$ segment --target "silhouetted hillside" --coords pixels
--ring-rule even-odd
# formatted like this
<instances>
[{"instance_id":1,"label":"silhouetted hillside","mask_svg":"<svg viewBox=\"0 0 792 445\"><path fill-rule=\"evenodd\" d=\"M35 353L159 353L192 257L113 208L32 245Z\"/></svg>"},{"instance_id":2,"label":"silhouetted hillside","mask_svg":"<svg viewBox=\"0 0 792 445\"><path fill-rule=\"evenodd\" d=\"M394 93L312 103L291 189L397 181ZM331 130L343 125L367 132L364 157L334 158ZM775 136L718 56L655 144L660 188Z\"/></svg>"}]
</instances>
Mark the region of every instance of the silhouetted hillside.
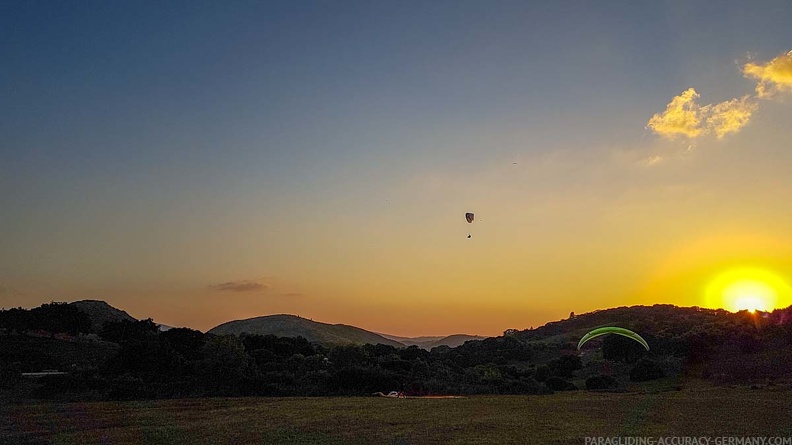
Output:
<instances>
[{"instance_id":1,"label":"silhouetted hillside","mask_svg":"<svg viewBox=\"0 0 792 445\"><path fill-rule=\"evenodd\" d=\"M446 346L454 348L463 344L469 341L480 341L485 339L489 337L478 336L463 334L455 334L453 335L447 336L435 342L428 344L427 346L430 350L435 347L440 346Z\"/></svg>"},{"instance_id":2,"label":"silhouetted hillside","mask_svg":"<svg viewBox=\"0 0 792 445\"><path fill-rule=\"evenodd\" d=\"M655 305L651 306L640 306L622 307L600 310L571 317L566 319L548 323L538 328L523 330L509 330L519 338L527 341L548 340L547 339L576 341L587 332L597 327L613 325L631 329L643 335L656 336L673 336L696 330L713 323L723 322L738 315L721 309L716 310L693 307L679 307L672 305Z\"/></svg>"},{"instance_id":3,"label":"silhouetted hillside","mask_svg":"<svg viewBox=\"0 0 792 445\"><path fill-rule=\"evenodd\" d=\"M623 307L601 310L550 323L538 328L529 330L507 330L506 334L528 344L543 344L573 351L582 335L594 328L604 326L619 326L633 330L645 338L652 350L647 355L654 357L675 357L683 360L685 375L707 378L720 382L752 382L779 379L792 379L792 362L786 358L792 356L792 307L766 312L751 313L747 311L733 313L720 309L714 310L695 307L678 307L671 305ZM597 351L602 345L603 359L613 359L625 356L613 355L611 346L622 341L618 336L606 336L595 339L586 346L587 351ZM641 354L639 347L634 353Z\"/></svg>"},{"instance_id":4,"label":"silhouetted hillside","mask_svg":"<svg viewBox=\"0 0 792 445\"><path fill-rule=\"evenodd\" d=\"M487 337L463 334L455 334L447 336L432 336L410 337L403 337L379 333L384 337L399 342L406 346L417 346L428 351L437 346L447 346L453 348L461 345L468 341L485 340Z\"/></svg>"},{"instance_id":5,"label":"silhouetted hillside","mask_svg":"<svg viewBox=\"0 0 792 445\"><path fill-rule=\"evenodd\" d=\"M220 335L231 334L238 335L244 333L262 335L270 334L280 337L302 337L311 342L318 342L328 344L383 344L398 347L404 347L401 343L384 337L380 335L357 327L340 324L335 325L317 322L297 316L283 314L258 317L249 319L226 322L209 330L208 333Z\"/></svg>"},{"instance_id":6,"label":"silhouetted hillside","mask_svg":"<svg viewBox=\"0 0 792 445\"><path fill-rule=\"evenodd\" d=\"M69 304L52 302L30 310L20 309L0 310L0 392L29 388L22 398L115 399L145 399L163 397L228 396L299 396L364 395L379 391L402 391L411 395L444 394L541 394L567 390L632 391L649 381L647 388L679 389L687 378L704 379L720 384L749 384L754 387L792 383L792 308L752 313L677 307L669 305L623 307L592 312L524 331L509 329L501 336L466 342L456 347L442 346L427 350L403 344L352 326L326 324L291 315L275 315L224 323L206 334L188 328L160 329L151 319L108 321L97 335L86 335L90 323L87 315ZM617 335L607 335L590 340L579 352L576 344L588 330L607 325L621 326L638 332L651 347L648 351L636 341ZM32 380L22 373L47 369L66 370L67 374ZM452 336L445 341L466 341L469 336ZM426 342L444 340L425 338Z\"/></svg>"},{"instance_id":7,"label":"silhouetted hillside","mask_svg":"<svg viewBox=\"0 0 792 445\"><path fill-rule=\"evenodd\" d=\"M82 300L70 303L70 305L75 307L88 315L91 321L91 331L98 334L104 323L126 320L131 321L137 320L124 311L116 308L103 301L97 300Z\"/></svg>"}]
</instances>

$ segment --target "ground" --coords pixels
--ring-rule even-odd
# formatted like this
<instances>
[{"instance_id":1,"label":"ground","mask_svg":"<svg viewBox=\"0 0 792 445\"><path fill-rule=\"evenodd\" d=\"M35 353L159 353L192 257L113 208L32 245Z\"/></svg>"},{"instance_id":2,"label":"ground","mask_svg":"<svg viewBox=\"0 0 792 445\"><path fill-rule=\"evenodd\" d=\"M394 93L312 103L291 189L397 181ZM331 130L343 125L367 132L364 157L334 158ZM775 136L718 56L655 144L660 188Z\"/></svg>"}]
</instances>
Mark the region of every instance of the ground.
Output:
<instances>
[{"instance_id":1,"label":"ground","mask_svg":"<svg viewBox=\"0 0 792 445\"><path fill-rule=\"evenodd\" d=\"M578 391L540 396L478 396L459 399L396 399L375 397L293 398L230 398L166 400L135 402L49 403L0 403L0 443L21 444L323 444L584 444L584 437L601 436L792 436L792 424L788 417L792 409L792 388L773 386L759 388L710 386L705 385L678 390L601 393Z\"/></svg>"}]
</instances>

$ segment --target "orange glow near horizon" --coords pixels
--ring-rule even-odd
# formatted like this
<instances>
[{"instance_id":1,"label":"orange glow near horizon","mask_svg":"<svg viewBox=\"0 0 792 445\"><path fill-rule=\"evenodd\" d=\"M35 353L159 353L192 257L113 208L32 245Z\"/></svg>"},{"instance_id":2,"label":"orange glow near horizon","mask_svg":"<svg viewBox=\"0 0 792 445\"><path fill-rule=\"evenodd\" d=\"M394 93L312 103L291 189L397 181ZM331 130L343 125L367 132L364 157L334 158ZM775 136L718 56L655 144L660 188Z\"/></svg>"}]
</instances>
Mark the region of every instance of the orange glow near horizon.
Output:
<instances>
[{"instance_id":1,"label":"orange glow near horizon","mask_svg":"<svg viewBox=\"0 0 792 445\"><path fill-rule=\"evenodd\" d=\"M722 308L734 312L745 310L750 312L761 311L770 311L790 306L792 302L792 290L785 280L772 272L756 268L727 270L716 277L707 288L706 295L706 306L712 308Z\"/></svg>"}]
</instances>

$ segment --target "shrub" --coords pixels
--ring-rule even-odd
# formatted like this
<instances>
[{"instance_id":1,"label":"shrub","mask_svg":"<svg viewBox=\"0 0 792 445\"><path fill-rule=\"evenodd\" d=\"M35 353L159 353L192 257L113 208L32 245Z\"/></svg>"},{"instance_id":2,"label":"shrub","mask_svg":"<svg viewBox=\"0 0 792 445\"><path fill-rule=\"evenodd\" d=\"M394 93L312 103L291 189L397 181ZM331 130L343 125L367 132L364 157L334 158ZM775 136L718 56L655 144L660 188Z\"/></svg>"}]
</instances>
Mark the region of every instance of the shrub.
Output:
<instances>
[{"instance_id":1,"label":"shrub","mask_svg":"<svg viewBox=\"0 0 792 445\"><path fill-rule=\"evenodd\" d=\"M585 383L586 389L591 390L595 390L614 389L618 387L618 381L612 377L607 375L599 375L588 378Z\"/></svg>"},{"instance_id":2,"label":"shrub","mask_svg":"<svg viewBox=\"0 0 792 445\"><path fill-rule=\"evenodd\" d=\"M545 383L547 387L554 391L560 391L577 390L578 388L571 382L559 377L554 376L548 378Z\"/></svg>"},{"instance_id":3,"label":"shrub","mask_svg":"<svg viewBox=\"0 0 792 445\"><path fill-rule=\"evenodd\" d=\"M21 380L21 364L17 361L12 363L0 363L0 388L8 389L18 385Z\"/></svg>"},{"instance_id":4,"label":"shrub","mask_svg":"<svg viewBox=\"0 0 792 445\"><path fill-rule=\"evenodd\" d=\"M636 382L640 382L653 380L661 378L665 376L665 374L661 367L653 360L642 358L636 364L630 372L630 380Z\"/></svg>"}]
</instances>

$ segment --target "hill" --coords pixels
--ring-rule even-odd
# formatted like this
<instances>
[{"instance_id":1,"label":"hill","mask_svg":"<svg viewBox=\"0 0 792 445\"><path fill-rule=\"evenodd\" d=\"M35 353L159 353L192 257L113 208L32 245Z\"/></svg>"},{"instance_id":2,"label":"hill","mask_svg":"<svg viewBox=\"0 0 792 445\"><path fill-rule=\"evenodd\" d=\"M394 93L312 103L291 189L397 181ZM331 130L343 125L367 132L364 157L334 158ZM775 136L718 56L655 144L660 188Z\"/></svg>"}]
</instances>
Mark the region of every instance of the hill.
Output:
<instances>
[{"instance_id":1,"label":"hill","mask_svg":"<svg viewBox=\"0 0 792 445\"><path fill-rule=\"evenodd\" d=\"M387 338L378 334L352 326L340 324L328 324L314 321L294 315L280 314L227 322L210 329L207 333L219 335L233 334L238 335L243 333L265 335L269 334L281 337L302 337L311 342L317 342L331 344L383 344L398 347L405 347L402 343Z\"/></svg>"},{"instance_id":2,"label":"hill","mask_svg":"<svg viewBox=\"0 0 792 445\"><path fill-rule=\"evenodd\" d=\"M619 307L599 310L548 323L535 329L510 331L519 338L526 341L576 341L587 332L595 328L608 325L614 325L631 329L644 335L655 336L676 336L693 331L699 331L701 327L721 323L732 323L748 315L747 313L734 314L722 309L704 309L697 307L679 307L667 304L657 304L652 306L643 306Z\"/></svg>"},{"instance_id":3,"label":"hill","mask_svg":"<svg viewBox=\"0 0 792 445\"><path fill-rule=\"evenodd\" d=\"M464 334L454 334L445 337L428 345L427 344L428 349L438 346L446 346L454 348L463 344L468 341L478 341L486 339L487 337Z\"/></svg>"},{"instance_id":4,"label":"hill","mask_svg":"<svg viewBox=\"0 0 792 445\"><path fill-rule=\"evenodd\" d=\"M91 321L92 328L92 332L97 333L101 330L102 326L105 322L126 320L133 321L137 320L124 311L116 308L103 301L97 300L82 300L68 303L88 315Z\"/></svg>"},{"instance_id":5,"label":"hill","mask_svg":"<svg viewBox=\"0 0 792 445\"><path fill-rule=\"evenodd\" d=\"M447 336L432 336L410 337L403 337L380 333L381 336L399 342L406 346L417 346L422 349L429 350L438 346L447 346L453 348L462 345L467 341L478 340L483 340L489 337L478 336L465 334L455 334Z\"/></svg>"},{"instance_id":6,"label":"hill","mask_svg":"<svg viewBox=\"0 0 792 445\"><path fill-rule=\"evenodd\" d=\"M195 330L178 328L162 332L151 319L121 322L97 336L83 335L90 325L87 315L64 303L53 303L29 310L15 309L0 312L0 391L14 389L28 370L56 369L69 371L67 376L43 378L29 384L24 397L56 397L124 400L193 396L302 396L363 395L393 390L416 396L482 394L538 394L585 389L599 391L634 391L640 387L678 389L689 379L702 379L718 384L748 384L759 389L792 384L792 308L756 313L676 307L669 305L621 307L583 314L525 331L507 329L502 336L467 342L454 348L444 347L423 350L356 327L321 323L291 315L274 315L230 322L211 329L210 334L270 334L261 336L208 335ZM651 349L618 335L599 336L578 350L577 343L585 332L604 325L616 325L639 332ZM417 340L429 342L443 340L426 336ZM460 342L468 336L456 336Z\"/></svg>"}]
</instances>

